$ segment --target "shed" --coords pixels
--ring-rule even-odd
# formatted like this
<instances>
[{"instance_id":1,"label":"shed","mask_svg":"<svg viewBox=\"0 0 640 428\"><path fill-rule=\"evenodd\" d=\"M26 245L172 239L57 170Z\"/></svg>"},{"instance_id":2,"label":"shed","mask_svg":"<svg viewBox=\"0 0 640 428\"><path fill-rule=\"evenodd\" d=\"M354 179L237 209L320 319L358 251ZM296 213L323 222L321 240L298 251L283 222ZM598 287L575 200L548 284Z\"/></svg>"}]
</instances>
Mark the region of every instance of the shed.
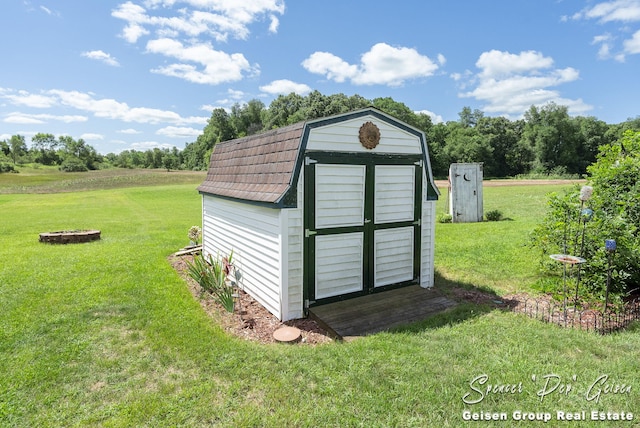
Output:
<instances>
[{"instance_id":1,"label":"shed","mask_svg":"<svg viewBox=\"0 0 640 428\"><path fill-rule=\"evenodd\" d=\"M236 267L242 274L241 287L281 320L304 317L308 307L412 284L432 288L434 280L434 252L435 206L439 193L434 183L424 133L374 108L368 108L330 117L303 122L255 135L219 143L212 153L206 180L197 188L202 196L203 222L203 254L217 256L233 253Z\"/></svg>"}]
</instances>

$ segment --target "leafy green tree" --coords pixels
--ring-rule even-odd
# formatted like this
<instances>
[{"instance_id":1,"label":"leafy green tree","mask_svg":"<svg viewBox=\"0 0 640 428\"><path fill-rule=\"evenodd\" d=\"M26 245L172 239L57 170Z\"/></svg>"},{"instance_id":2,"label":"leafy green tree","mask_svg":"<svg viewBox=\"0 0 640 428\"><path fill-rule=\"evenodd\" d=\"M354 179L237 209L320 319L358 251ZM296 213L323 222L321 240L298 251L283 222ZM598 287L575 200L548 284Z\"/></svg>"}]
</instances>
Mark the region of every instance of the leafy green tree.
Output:
<instances>
[{"instance_id":1,"label":"leafy green tree","mask_svg":"<svg viewBox=\"0 0 640 428\"><path fill-rule=\"evenodd\" d=\"M84 165L86 169L90 170L97 169L99 163L101 162L102 158L93 147L89 145L82 139L76 140L69 136L59 136L58 141L60 148L60 156L63 160L61 166L65 164L66 166L60 170L66 171L75 170L80 170L75 166L79 164Z\"/></svg>"},{"instance_id":2,"label":"leafy green tree","mask_svg":"<svg viewBox=\"0 0 640 428\"><path fill-rule=\"evenodd\" d=\"M44 165L56 165L60 160L56 151L58 147L59 143L53 134L45 133L38 133L32 137L32 149L35 153L34 160L35 161Z\"/></svg>"},{"instance_id":3,"label":"leafy green tree","mask_svg":"<svg viewBox=\"0 0 640 428\"><path fill-rule=\"evenodd\" d=\"M617 124L609 125L604 138L608 141L616 141L622 138L625 131L629 130L636 131L640 131L640 116L636 116L635 118L629 118L624 122Z\"/></svg>"},{"instance_id":4,"label":"leafy green tree","mask_svg":"<svg viewBox=\"0 0 640 428\"><path fill-rule=\"evenodd\" d=\"M453 161L449 154L449 152L445 150L450 129L448 125L444 123L439 123L432 126L429 130L426 135L433 175L439 177L447 177L449 169L449 166Z\"/></svg>"},{"instance_id":5,"label":"leafy green tree","mask_svg":"<svg viewBox=\"0 0 640 428\"><path fill-rule=\"evenodd\" d=\"M612 262L613 292L620 294L640 285L640 197L640 132L626 131L621 139L614 143L601 146L596 162L588 167L589 182L593 190L593 196L584 202L580 197L581 193L577 187L563 195L553 194L549 201L549 209L543 221L532 233L532 246L540 250L541 260L546 268L552 268L548 254L565 253L583 257L587 260L581 268L582 293L603 299L605 292L608 262ZM605 239L616 239L617 251L611 258L604 247ZM585 207L593 211L593 218L588 217L584 211Z\"/></svg>"},{"instance_id":6,"label":"leafy green tree","mask_svg":"<svg viewBox=\"0 0 640 428\"><path fill-rule=\"evenodd\" d=\"M575 155L577 159L576 163L579 171L586 171L588 166L595 162L600 147L610 144L622 137L614 138L612 134L608 133L610 127L603 121L599 120L594 117L582 117L580 116L573 119L576 124L579 141L579 150Z\"/></svg>"},{"instance_id":7,"label":"leafy green tree","mask_svg":"<svg viewBox=\"0 0 640 428\"><path fill-rule=\"evenodd\" d=\"M484 167L484 174L489 177L503 177L514 176L525 172L525 166L520 160L521 153L517 146L522 134L523 121L510 121L503 117L488 117L480 116L474 128L478 133L486 138L488 145L491 149L485 153L489 156L483 159Z\"/></svg>"},{"instance_id":8,"label":"leafy green tree","mask_svg":"<svg viewBox=\"0 0 640 428\"><path fill-rule=\"evenodd\" d=\"M525 125L522 136L523 146L530 148L535 157L531 169L540 173L562 172L575 173L584 173L585 171L580 169L580 164L576 158L576 154L580 151L577 128L568 114L568 107L550 103L540 108L533 106L525 114Z\"/></svg>"},{"instance_id":9,"label":"leafy green tree","mask_svg":"<svg viewBox=\"0 0 640 428\"><path fill-rule=\"evenodd\" d=\"M281 95L271 102L268 111L265 115L265 130L279 128L298 122L301 116L296 114L304 107L305 101L303 97L295 93L291 93L288 95Z\"/></svg>"},{"instance_id":10,"label":"leafy green tree","mask_svg":"<svg viewBox=\"0 0 640 428\"><path fill-rule=\"evenodd\" d=\"M154 154L152 150L148 150L144 152L145 161L144 162L144 167L147 168L155 168L154 161Z\"/></svg>"},{"instance_id":11,"label":"leafy green tree","mask_svg":"<svg viewBox=\"0 0 640 428\"><path fill-rule=\"evenodd\" d=\"M4 141L0 141L0 153L1 153L5 156L9 156L11 152L11 150L10 146L5 139Z\"/></svg>"},{"instance_id":12,"label":"leafy green tree","mask_svg":"<svg viewBox=\"0 0 640 428\"><path fill-rule=\"evenodd\" d=\"M164 151L162 160L163 166L168 171L175 170L179 168L180 164L179 157L176 152L170 152L168 149Z\"/></svg>"},{"instance_id":13,"label":"leafy green tree","mask_svg":"<svg viewBox=\"0 0 640 428\"><path fill-rule=\"evenodd\" d=\"M459 121L462 126L466 128L475 127L480 121L484 117L484 113L476 108L472 111L470 107L465 106L459 114Z\"/></svg>"},{"instance_id":14,"label":"leafy green tree","mask_svg":"<svg viewBox=\"0 0 640 428\"><path fill-rule=\"evenodd\" d=\"M240 137L254 134L263 129L263 117L265 110L265 104L258 100L254 99L241 106L237 103L232 107L230 116L231 124L237 136Z\"/></svg>"},{"instance_id":15,"label":"leafy green tree","mask_svg":"<svg viewBox=\"0 0 640 428\"><path fill-rule=\"evenodd\" d=\"M444 149L446 156L454 162L484 162L491 158L493 150L488 137L479 133L476 128L465 127L461 124L454 125L450 124L451 129L446 138L446 145Z\"/></svg>"},{"instance_id":16,"label":"leafy green tree","mask_svg":"<svg viewBox=\"0 0 640 428\"><path fill-rule=\"evenodd\" d=\"M25 142L25 137L21 135L13 135L10 139L8 144L10 148L10 156L13 161L14 166L15 166L19 158L27 153L28 149Z\"/></svg>"},{"instance_id":17,"label":"leafy green tree","mask_svg":"<svg viewBox=\"0 0 640 428\"><path fill-rule=\"evenodd\" d=\"M398 119L410 125L417 127L418 123L416 114L407 106L403 103L395 101L389 97L384 98L377 98L373 100L373 106Z\"/></svg>"}]
</instances>

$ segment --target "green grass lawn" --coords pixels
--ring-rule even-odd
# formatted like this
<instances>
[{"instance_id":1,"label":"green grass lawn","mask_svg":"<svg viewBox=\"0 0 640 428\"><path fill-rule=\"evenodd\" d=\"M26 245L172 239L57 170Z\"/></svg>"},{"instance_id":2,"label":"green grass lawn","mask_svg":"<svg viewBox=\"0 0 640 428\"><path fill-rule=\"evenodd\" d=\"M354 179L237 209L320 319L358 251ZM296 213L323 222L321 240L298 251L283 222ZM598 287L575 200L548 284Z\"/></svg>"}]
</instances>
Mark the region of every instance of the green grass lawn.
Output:
<instances>
[{"instance_id":1,"label":"green grass lawn","mask_svg":"<svg viewBox=\"0 0 640 428\"><path fill-rule=\"evenodd\" d=\"M48 194L0 194L0 426L86 427L190 426L261 427L408 427L513 426L512 411L550 413L553 418L546 426L640 426L640 335L634 330L606 336L558 328L519 315L466 304L424 322L347 343L333 343L319 346L259 345L228 336L201 308L165 258L186 243L188 227L201 222L201 200L195 188L201 180L193 176L191 182ZM524 290L537 278L536 262L523 246L528 233L545 210L545 193L558 187L515 187L485 188L485 210L499 209L512 220L468 225L437 224L436 263L439 280L491 289L499 294ZM60 246L39 244L38 232L85 228L101 229L102 240L88 244ZM584 410L589 418L591 410L634 412L633 422L556 422L557 411L578 412ZM507 413L509 421L464 421L463 411ZM462 402L477 400L489 384L516 384L515 393L488 393L477 405ZM605 384L590 386L605 374L607 385L626 384L631 392L595 395ZM546 380L550 391L557 380L570 386L541 397ZM472 380L484 374L490 378L484 386ZM535 426L541 422L522 422Z\"/></svg>"},{"instance_id":2,"label":"green grass lawn","mask_svg":"<svg viewBox=\"0 0 640 428\"><path fill-rule=\"evenodd\" d=\"M560 185L542 185L538 186L516 186L484 187L484 211L501 210L504 220L493 222L471 223L462 224L436 223L436 266L439 273L448 279L492 290L499 294L529 291L532 284L539 279L539 255L525 245L529 242L529 234L544 217L547 207L548 194L552 192L562 193L568 187ZM443 194L438 202L437 212L440 213L448 211L446 189L440 189Z\"/></svg>"}]
</instances>

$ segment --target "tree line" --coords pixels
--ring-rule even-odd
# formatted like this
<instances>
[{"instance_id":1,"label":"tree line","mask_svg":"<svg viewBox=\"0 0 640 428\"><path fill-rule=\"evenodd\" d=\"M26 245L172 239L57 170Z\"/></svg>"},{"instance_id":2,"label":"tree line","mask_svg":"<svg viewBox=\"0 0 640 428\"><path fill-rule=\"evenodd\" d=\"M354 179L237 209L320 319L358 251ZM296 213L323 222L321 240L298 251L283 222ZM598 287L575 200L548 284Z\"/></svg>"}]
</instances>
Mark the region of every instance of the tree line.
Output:
<instances>
[{"instance_id":1,"label":"tree line","mask_svg":"<svg viewBox=\"0 0 640 428\"><path fill-rule=\"evenodd\" d=\"M14 135L8 140L0 141L0 172L13 171L16 164L32 162L44 165L58 165L61 171L71 172L97 169L103 161L103 157L91 146L82 139L76 140L69 136L60 136L56 138L53 134L39 133L32 137L30 149L26 143L25 137L21 135Z\"/></svg>"},{"instance_id":2,"label":"tree line","mask_svg":"<svg viewBox=\"0 0 640 428\"><path fill-rule=\"evenodd\" d=\"M608 124L592 116L569 116L568 107L551 103L540 107L531 106L522 119L512 120L502 117L487 117L482 111L463 107L458 120L434 124L429 115L415 112L404 104L387 97L368 100L358 95L348 97L343 94L325 96L315 90L306 97L295 94L283 95L274 100L267 109L260 100L253 100L241 106L236 103L230 111L220 108L214 110L201 135L193 143L188 143L182 153L183 165L189 169L206 169L211 152L218 142L242 137L303 121L330 116L372 106L425 132L430 154L433 172L436 177L446 177L451 162L483 162L485 177L511 177L521 175L583 175L596 158L599 147L617 141L626 130L640 130L640 115L618 124Z\"/></svg>"},{"instance_id":3,"label":"tree line","mask_svg":"<svg viewBox=\"0 0 640 428\"><path fill-rule=\"evenodd\" d=\"M35 134L31 147L27 147L24 137L16 135L0 143L0 169L11 169L18 162L36 162L46 165L58 165L64 171L88 170L106 167L206 170L211 153L217 143L258 133L303 121L325 117L371 106L423 131L426 135L434 176L445 177L452 162L483 162L485 177L510 177L520 175L582 175L595 160L599 147L618 140L625 130L640 130L640 115L618 124L608 124L594 117L569 116L568 107L551 103L540 107L531 106L522 119L512 120L502 117L487 117L482 111L463 107L458 120L434 124L429 115L412 111L409 107L388 97L369 100L358 95L348 96L343 94L325 95L313 90L308 96L293 94L279 96L267 107L261 101L254 99L243 105L236 104L228 111L222 108L214 109L203 131L195 141L186 143L184 150L154 148L146 151L126 150L116 154L101 155L81 139L77 140L67 136L55 137L50 134Z\"/></svg>"}]
</instances>

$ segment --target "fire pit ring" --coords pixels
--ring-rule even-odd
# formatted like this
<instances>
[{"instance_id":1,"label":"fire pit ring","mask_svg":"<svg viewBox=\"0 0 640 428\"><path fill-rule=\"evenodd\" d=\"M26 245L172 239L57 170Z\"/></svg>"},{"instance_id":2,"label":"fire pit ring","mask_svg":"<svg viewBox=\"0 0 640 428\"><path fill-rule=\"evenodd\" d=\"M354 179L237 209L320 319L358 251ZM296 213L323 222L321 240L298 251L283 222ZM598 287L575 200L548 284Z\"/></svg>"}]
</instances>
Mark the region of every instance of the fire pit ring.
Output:
<instances>
[{"instance_id":1,"label":"fire pit ring","mask_svg":"<svg viewBox=\"0 0 640 428\"><path fill-rule=\"evenodd\" d=\"M62 231L39 233L39 241L44 243L57 244L84 243L99 240L101 236L101 232L98 230L73 230L69 231Z\"/></svg>"}]
</instances>

